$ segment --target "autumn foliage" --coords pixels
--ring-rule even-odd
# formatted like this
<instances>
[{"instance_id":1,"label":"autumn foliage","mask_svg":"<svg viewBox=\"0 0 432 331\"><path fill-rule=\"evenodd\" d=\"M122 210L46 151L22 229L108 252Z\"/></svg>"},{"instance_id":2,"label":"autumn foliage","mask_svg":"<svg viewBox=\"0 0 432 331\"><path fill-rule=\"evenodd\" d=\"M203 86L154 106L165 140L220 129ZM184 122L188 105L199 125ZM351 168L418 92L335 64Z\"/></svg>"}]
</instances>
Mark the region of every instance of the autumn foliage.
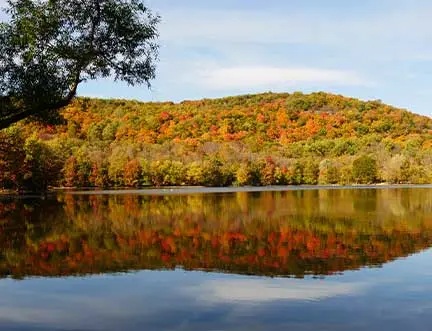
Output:
<instances>
[{"instance_id":1,"label":"autumn foliage","mask_svg":"<svg viewBox=\"0 0 432 331\"><path fill-rule=\"evenodd\" d=\"M176 104L169 102L154 103L120 100L79 99L62 111L66 123L57 125L44 125L31 122L20 123L16 127L2 131L0 151L0 187L57 186L79 187L193 185L223 186L230 185L275 185L379 183L432 183L432 119L374 101L364 101L321 92L309 94L283 94L267 93L210 100L186 101ZM21 159L28 159L31 151L19 149L30 139L34 141L28 146L39 150L30 157L40 166L36 170L45 177L45 182L37 183L38 174L26 171L35 181L22 182L24 170L13 165Z\"/></svg>"}]
</instances>

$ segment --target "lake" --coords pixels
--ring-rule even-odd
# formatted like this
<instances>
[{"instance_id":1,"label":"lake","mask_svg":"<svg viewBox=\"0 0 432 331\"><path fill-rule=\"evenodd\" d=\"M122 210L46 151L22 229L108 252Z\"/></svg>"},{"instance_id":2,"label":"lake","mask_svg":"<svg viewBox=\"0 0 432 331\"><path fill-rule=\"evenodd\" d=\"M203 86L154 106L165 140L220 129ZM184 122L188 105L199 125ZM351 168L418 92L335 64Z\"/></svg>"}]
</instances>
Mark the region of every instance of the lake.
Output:
<instances>
[{"instance_id":1,"label":"lake","mask_svg":"<svg viewBox=\"0 0 432 331\"><path fill-rule=\"evenodd\" d=\"M201 189L89 192L59 192L44 199L3 197L0 202L0 330L76 331L81 330L403 330L430 330L432 320L432 187L332 188Z\"/></svg>"}]
</instances>

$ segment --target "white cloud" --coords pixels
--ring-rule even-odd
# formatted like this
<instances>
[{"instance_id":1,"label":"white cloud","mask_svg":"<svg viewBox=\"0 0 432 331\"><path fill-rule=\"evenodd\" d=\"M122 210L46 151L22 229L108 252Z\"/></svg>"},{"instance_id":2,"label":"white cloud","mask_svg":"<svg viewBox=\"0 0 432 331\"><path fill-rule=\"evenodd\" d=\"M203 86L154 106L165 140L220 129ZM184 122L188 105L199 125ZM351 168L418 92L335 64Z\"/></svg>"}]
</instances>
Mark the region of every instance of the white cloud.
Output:
<instances>
[{"instance_id":1,"label":"white cloud","mask_svg":"<svg viewBox=\"0 0 432 331\"><path fill-rule=\"evenodd\" d=\"M255 279L247 279L243 280L213 280L205 282L194 288L188 288L186 293L196 296L202 301L212 303L220 303L227 302L231 303L240 301L243 302L257 303L268 302L276 300L290 300L315 301L337 296L358 294L364 289L364 285L355 283L342 283L317 281L315 282L307 282L303 280L285 279L278 280L276 279L267 280Z\"/></svg>"},{"instance_id":2,"label":"white cloud","mask_svg":"<svg viewBox=\"0 0 432 331\"><path fill-rule=\"evenodd\" d=\"M313 68L309 68L258 66L232 67L221 68L215 67L199 69L195 77L191 77L190 81L205 85L207 88L216 89L263 88L269 88L283 86L294 86L300 83L325 83L329 85L366 85L367 83L364 79L354 72L341 70L337 70Z\"/></svg>"}]
</instances>

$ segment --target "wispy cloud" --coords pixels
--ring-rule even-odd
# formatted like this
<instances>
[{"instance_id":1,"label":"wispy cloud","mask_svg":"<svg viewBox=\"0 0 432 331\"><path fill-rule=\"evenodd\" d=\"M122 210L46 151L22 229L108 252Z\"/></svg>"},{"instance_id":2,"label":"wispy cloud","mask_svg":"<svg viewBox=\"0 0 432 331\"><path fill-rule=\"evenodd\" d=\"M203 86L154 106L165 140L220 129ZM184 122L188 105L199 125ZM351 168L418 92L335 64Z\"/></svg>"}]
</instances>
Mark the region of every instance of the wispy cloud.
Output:
<instances>
[{"instance_id":1,"label":"wispy cloud","mask_svg":"<svg viewBox=\"0 0 432 331\"><path fill-rule=\"evenodd\" d=\"M330 85L364 85L368 82L355 72L339 70L324 69L316 68L256 66L242 66L238 67L225 67L203 68L198 71L195 79L197 84L202 84L211 89L230 89L259 88L257 87L268 88L282 86L294 86L300 83L308 82L311 83L326 83Z\"/></svg>"},{"instance_id":2,"label":"wispy cloud","mask_svg":"<svg viewBox=\"0 0 432 331\"><path fill-rule=\"evenodd\" d=\"M357 15L346 10L343 17L337 12L323 14L313 10L306 11L270 10L264 12L255 10L219 10L189 9L186 15L184 10L174 9L165 11L163 15L163 22L161 26L161 37L164 42L197 43L201 44L218 42L231 43L295 43L320 45L324 44L357 45L361 47L367 46L361 43L366 41L368 45L379 45L379 43L393 43L402 39L409 38L415 40L423 40L432 36L432 23L430 19L432 11L431 5L423 5L406 10L406 8L395 6L384 7L385 13L371 11L364 15ZM396 42L393 46L404 46Z\"/></svg>"}]
</instances>

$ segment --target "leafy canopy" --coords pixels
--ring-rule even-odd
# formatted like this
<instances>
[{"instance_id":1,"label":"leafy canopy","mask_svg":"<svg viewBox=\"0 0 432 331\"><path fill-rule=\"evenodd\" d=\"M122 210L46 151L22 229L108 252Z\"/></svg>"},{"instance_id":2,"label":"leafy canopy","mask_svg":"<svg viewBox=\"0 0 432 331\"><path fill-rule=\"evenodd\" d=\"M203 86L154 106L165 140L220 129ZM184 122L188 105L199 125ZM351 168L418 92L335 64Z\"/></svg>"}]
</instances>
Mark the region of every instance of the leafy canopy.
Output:
<instances>
[{"instance_id":1,"label":"leafy canopy","mask_svg":"<svg viewBox=\"0 0 432 331\"><path fill-rule=\"evenodd\" d=\"M80 83L102 77L112 76L116 80L126 81L129 85L144 84L150 86L150 82L155 76L155 64L158 53L158 33L157 28L160 18L149 10L141 0L9 0L6 11L10 20L0 24L0 129L29 116L33 116L43 120L49 119L56 110L70 103L75 96Z\"/></svg>"}]
</instances>

